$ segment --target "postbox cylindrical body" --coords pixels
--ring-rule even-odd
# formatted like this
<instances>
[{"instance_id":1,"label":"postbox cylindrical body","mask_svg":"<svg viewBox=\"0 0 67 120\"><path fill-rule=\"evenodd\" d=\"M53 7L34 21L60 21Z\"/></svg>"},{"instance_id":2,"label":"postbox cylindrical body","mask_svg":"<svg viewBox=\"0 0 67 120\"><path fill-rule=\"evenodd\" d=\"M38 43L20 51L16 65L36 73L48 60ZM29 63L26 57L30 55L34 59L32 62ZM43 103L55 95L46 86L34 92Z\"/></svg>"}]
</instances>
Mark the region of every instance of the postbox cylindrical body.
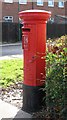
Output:
<instances>
[{"instance_id":1,"label":"postbox cylindrical body","mask_svg":"<svg viewBox=\"0 0 67 120\"><path fill-rule=\"evenodd\" d=\"M24 109L28 109L34 111L35 111L35 109L39 107L42 103L42 99L43 95L41 88L44 86L45 82L45 71L46 63L44 58L46 57L44 57L46 54L46 21L50 18L51 14L51 13L46 11L40 10L25 10L27 11L23 11L19 13L19 16L22 20L23 27L22 28L22 46L24 50L24 76L23 87L24 91L23 96L23 105Z\"/></svg>"}]
</instances>

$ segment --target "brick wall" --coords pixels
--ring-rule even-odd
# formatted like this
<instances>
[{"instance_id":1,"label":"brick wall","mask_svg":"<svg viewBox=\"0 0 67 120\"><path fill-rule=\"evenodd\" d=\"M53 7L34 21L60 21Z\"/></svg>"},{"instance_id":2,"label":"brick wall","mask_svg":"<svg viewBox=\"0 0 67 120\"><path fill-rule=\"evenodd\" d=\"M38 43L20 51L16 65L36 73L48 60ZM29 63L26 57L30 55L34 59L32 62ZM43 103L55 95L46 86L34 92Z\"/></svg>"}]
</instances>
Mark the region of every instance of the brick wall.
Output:
<instances>
[{"instance_id":1,"label":"brick wall","mask_svg":"<svg viewBox=\"0 0 67 120\"><path fill-rule=\"evenodd\" d=\"M18 3L14 2L15 3L8 3L8 4L3 2L2 7L2 19L4 15L5 16L13 16L13 20L14 22L18 22Z\"/></svg>"},{"instance_id":2,"label":"brick wall","mask_svg":"<svg viewBox=\"0 0 67 120\"><path fill-rule=\"evenodd\" d=\"M2 2L0 0L0 23L2 20Z\"/></svg>"},{"instance_id":3,"label":"brick wall","mask_svg":"<svg viewBox=\"0 0 67 120\"><path fill-rule=\"evenodd\" d=\"M8 2L8 4L3 2L2 9L2 16L13 16L14 18L14 22L18 22L18 11L24 11L22 10L32 9L32 3L30 2L28 2L28 3L24 5L25 4L18 5L18 3L16 2L14 2L10 4ZM67 5L67 2L65 2L65 7L64 8L60 8L58 7L58 3L55 2L54 5L54 7L48 7L48 3L46 2L45 1L43 6L37 6L37 4L38 3L34 2L33 3L33 9L38 9L50 11L52 12L52 17L54 17L56 15L67 15L66 9Z\"/></svg>"}]
</instances>

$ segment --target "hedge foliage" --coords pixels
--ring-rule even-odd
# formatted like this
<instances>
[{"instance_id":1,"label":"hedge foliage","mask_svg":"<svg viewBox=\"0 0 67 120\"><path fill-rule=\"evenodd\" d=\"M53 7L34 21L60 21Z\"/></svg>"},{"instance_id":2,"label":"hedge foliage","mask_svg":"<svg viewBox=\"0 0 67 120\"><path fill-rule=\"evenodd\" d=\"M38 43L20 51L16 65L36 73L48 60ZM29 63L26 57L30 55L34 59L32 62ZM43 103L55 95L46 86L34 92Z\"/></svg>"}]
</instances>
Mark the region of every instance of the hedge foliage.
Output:
<instances>
[{"instance_id":1,"label":"hedge foliage","mask_svg":"<svg viewBox=\"0 0 67 120\"><path fill-rule=\"evenodd\" d=\"M66 120L67 118L67 107L66 109L67 101L67 81L66 77L67 71L67 62L66 64L67 58L67 42L66 44L67 39L67 35L60 37L59 39L51 40L52 39L48 40L47 41L47 48L46 63L47 67L46 65L46 88L45 86L46 92L46 101L48 117L53 118L57 120L62 120L60 119Z\"/></svg>"}]
</instances>

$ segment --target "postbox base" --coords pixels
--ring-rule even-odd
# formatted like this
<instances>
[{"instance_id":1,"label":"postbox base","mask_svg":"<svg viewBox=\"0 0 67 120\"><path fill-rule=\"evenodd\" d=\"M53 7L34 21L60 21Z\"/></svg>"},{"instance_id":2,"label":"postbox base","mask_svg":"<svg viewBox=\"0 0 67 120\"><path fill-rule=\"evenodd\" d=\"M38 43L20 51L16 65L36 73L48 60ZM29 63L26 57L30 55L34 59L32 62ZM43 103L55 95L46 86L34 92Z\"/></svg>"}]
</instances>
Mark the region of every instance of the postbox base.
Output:
<instances>
[{"instance_id":1,"label":"postbox base","mask_svg":"<svg viewBox=\"0 0 67 120\"><path fill-rule=\"evenodd\" d=\"M44 88L44 86L28 86L23 84L23 105L22 109L27 112L35 112L41 109L43 105L44 101L43 102L43 98L45 95L45 90L44 92L42 88Z\"/></svg>"}]
</instances>

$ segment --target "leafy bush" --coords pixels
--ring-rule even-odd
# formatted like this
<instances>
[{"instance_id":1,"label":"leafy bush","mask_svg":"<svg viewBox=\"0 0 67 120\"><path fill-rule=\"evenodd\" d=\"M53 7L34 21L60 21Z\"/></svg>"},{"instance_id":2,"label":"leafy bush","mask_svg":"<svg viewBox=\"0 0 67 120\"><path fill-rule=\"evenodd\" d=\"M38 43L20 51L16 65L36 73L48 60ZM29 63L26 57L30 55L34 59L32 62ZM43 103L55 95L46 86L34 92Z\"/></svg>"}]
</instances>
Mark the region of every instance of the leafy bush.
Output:
<instances>
[{"instance_id":1,"label":"leafy bush","mask_svg":"<svg viewBox=\"0 0 67 120\"><path fill-rule=\"evenodd\" d=\"M67 115L66 110L67 112L66 108L67 110L66 106L67 98L66 99L67 95L66 91L67 87L67 82L66 78L67 66L66 62L67 60L66 54L67 56L67 50L66 46L67 34L66 36L62 36L62 37L53 41L54 40L49 40L47 44L47 49L46 64L47 65L46 70L46 98L47 110L49 115L47 116L50 116L54 118L55 119L60 119L60 118L65 120L67 119Z\"/></svg>"},{"instance_id":2,"label":"leafy bush","mask_svg":"<svg viewBox=\"0 0 67 120\"><path fill-rule=\"evenodd\" d=\"M8 60L3 60L1 61L0 59L0 86L5 87L9 86L15 83L16 82L18 82L22 80L23 74L23 61L20 59L12 59Z\"/></svg>"}]
</instances>

